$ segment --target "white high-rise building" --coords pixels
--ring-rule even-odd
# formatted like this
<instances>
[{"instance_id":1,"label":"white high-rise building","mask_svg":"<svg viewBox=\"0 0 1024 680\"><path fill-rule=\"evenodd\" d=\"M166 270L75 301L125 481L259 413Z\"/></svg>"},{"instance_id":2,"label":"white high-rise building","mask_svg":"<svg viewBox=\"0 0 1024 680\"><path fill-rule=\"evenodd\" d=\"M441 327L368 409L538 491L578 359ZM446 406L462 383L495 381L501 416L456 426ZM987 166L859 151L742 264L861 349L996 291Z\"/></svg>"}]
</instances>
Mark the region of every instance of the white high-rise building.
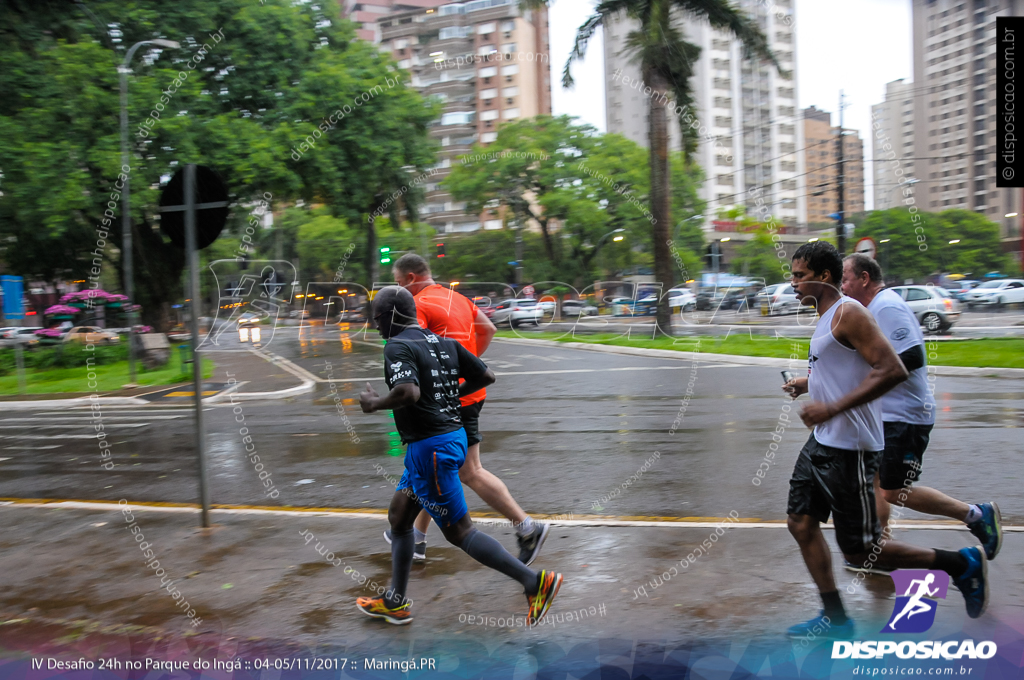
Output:
<instances>
[{"instance_id":1,"label":"white high-rise building","mask_svg":"<svg viewBox=\"0 0 1024 680\"><path fill-rule=\"evenodd\" d=\"M707 216L714 218L719 209L737 205L754 206L755 197L765 201L778 223L791 227L806 225L807 213L804 174L802 113L797 108L795 20L792 1L739 0L738 5L757 20L786 73L782 75L770 64L743 59L741 44L726 32L713 29L707 22L687 19L679 25L687 41L702 48L691 80L695 118L699 120L700 141L697 162L705 170L706 180L701 188L702 198L708 202ZM637 24L626 19L605 24L606 105L607 129L648 147L647 122L650 95L645 95L638 64L624 51L626 36ZM678 116L670 113L670 150L679 150L681 137Z\"/></svg>"},{"instance_id":2,"label":"white high-rise building","mask_svg":"<svg viewBox=\"0 0 1024 680\"><path fill-rule=\"evenodd\" d=\"M900 79L886 84L885 102L871 106L872 125L869 131L873 152L872 171L874 210L883 210L904 205L902 193L894 169L898 160L907 177L917 177L914 173L914 84Z\"/></svg>"}]
</instances>

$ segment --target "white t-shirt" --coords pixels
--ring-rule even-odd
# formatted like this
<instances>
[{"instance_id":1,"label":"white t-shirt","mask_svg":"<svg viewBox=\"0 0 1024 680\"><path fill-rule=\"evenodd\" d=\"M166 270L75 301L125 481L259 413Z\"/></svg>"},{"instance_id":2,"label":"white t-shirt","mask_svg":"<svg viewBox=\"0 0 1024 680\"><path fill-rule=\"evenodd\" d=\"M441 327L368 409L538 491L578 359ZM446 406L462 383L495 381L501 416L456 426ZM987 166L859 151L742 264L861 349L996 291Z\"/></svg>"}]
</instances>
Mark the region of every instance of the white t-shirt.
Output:
<instances>
[{"instance_id":1,"label":"white t-shirt","mask_svg":"<svg viewBox=\"0 0 1024 680\"><path fill-rule=\"evenodd\" d=\"M879 398L884 422L898 422L922 425L934 424L935 415L935 402L927 382L927 358L924 366L910 372L909 378ZM918 344L925 351L923 334L918 321L908 304L894 291L886 289L879 292L867 307L875 319L883 333L895 349L899 355Z\"/></svg>"}]
</instances>

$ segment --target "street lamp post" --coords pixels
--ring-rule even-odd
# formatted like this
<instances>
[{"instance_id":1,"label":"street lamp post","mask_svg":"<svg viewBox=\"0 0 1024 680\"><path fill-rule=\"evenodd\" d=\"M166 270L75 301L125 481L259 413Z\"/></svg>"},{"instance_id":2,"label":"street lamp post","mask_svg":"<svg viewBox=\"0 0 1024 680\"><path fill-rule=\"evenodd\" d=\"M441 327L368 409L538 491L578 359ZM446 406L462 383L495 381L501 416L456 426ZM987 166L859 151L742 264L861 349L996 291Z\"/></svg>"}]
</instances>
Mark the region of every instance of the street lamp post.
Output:
<instances>
[{"instance_id":1,"label":"street lamp post","mask_svg":"<svg viewBox=\"0 0 1024 680\"><path fill-rule=\"evenodd\" d=\"M118 68L120 84L120 119L122 168L128 167L123 192L122 263L124 271L124 286L128 307L129 332L128 336L129 382L134 385L136 379L134 337L135 317L135 302L133 284L132 236L130 212L130 172L128 138L128 85L127 76L130 71L129 64L136 51L143 45L150 44L171 48L177 48L181 45L174 41L155 39L136 43L128 51L122 63Z\"/></svg>"}]
</instances>

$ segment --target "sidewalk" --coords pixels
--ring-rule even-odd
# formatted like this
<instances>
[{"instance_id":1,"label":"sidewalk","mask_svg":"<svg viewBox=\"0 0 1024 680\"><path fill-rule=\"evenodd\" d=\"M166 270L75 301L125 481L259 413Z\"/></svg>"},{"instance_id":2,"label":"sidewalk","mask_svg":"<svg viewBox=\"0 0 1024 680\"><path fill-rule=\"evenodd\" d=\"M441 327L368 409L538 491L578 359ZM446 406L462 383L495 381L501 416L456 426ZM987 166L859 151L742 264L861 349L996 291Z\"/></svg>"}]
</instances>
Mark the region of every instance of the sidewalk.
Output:
<instances>
[{"instance_id":1,"label":"sidewalk","mask_svg":"<svg viewBox=\"0 0 1024 680\"><path fill-rule=\"evenodd\" d=\"M215 402L225 400L231 392L236 394L235 399L272 399L285 398L313 390L316 384L300 369L268 352L247 350L239 352L202 352L203 357L214 363L213 374L204 380L204 395L207 401ZM24 395L13 395L0 399L0 407L12 410L40 410L65 407L86 406L97 400L104 405L134 405L143 406L151 403L193 401L193 383L189 381L170 385L144 386L99 393L95 400L90 392ZM232 379L238 382L227 385Z\"/></svg>"}]
</instances>

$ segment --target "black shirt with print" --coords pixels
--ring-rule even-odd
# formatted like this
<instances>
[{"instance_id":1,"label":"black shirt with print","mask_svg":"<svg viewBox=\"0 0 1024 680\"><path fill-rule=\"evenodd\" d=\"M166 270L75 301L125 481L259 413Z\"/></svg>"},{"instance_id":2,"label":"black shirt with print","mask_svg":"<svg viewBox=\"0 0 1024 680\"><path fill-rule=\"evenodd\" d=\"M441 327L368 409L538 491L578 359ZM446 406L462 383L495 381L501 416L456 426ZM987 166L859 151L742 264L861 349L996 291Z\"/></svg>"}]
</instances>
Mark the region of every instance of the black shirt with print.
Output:
<instances>
[{"instance_id":1,"label":"black shirt with print","mask_svg":"<svg viewBox=\"0 0 1024 680\"><path fill-rule=\"evenodd\" d=\"M390 338L384 348L385 378L390 389L407 382L420 386L420 398L414 405L394 409L394 420L404 444L452 432L461 428L459 390L459 377L472 380L482 375L488 369L484 363L456 341L440 337L431 332L414 326Z\"/></svg>"}]
</instances>

